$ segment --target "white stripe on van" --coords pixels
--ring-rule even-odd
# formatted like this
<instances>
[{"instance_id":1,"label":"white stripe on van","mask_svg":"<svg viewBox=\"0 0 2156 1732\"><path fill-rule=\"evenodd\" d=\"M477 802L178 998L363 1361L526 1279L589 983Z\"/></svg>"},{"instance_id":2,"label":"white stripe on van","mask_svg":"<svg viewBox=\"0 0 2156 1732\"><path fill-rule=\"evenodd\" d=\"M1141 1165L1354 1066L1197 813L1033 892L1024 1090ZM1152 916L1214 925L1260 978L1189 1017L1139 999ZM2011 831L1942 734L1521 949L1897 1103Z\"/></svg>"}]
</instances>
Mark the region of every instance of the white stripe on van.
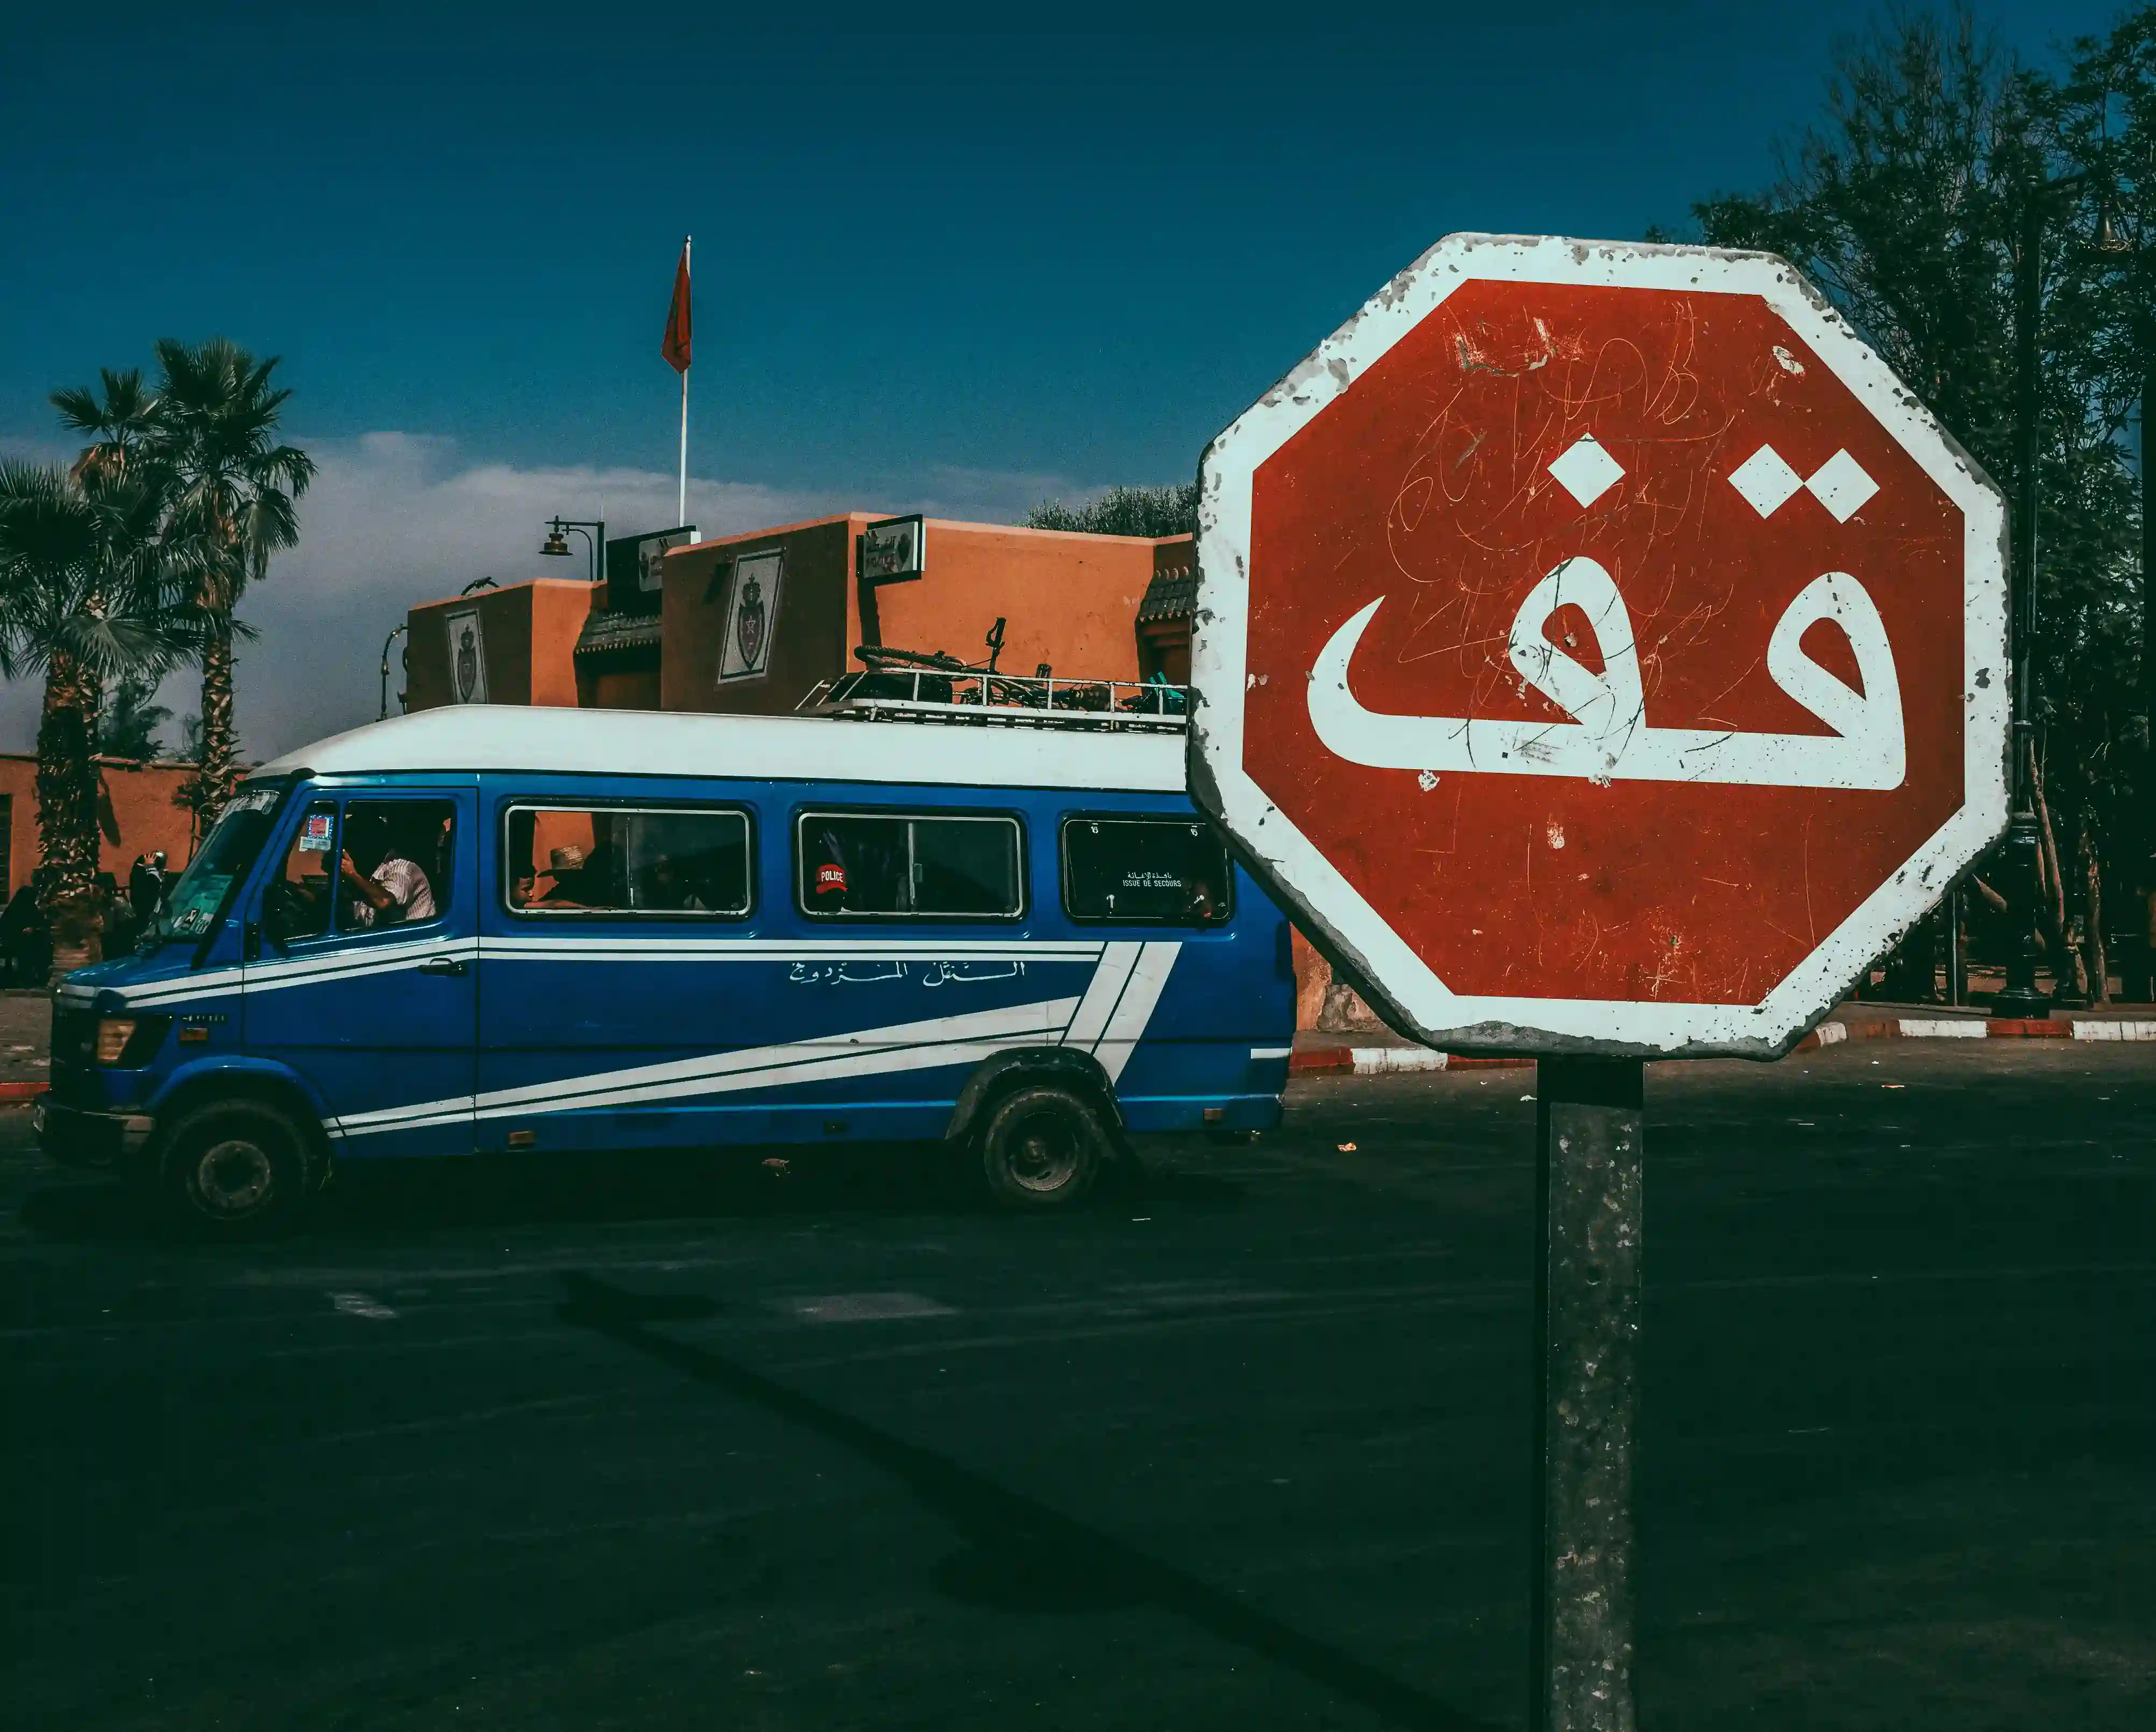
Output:
<instances>
[{"instance_id":1,"label":"white stripe on van","mask_svg":"<svg viewBox=\"0 0 2156 1732\"><path fill-rule=\"evenodd\" d=\"M536 1084L341 1117L333 1128L347 1135L442 1123L474 1113L480 1118L513 1116L525 1112L573 1110L788 1084L824 1077L964 1063L977 1049L983 1056L1012 1046L1059 1044L1079 1003L1078 999L1031 1003L666 1062L559 1078Z\"/></svg>"},{"instance_id":2,"label":"white stripe on van","mask_svg":"<svg viewBox=\"0 0 2156 1732\"><path fill-rule=\"evenodd\" d=\"M1101 942L1014 939L906 939L864 933L857 937L826 939L644 938L593 933L578 936L488 938L480 941L480 954L488 959L552 960L562 959L634 961L980 960L1095 961L1105 948Z\"/></svg>"},{"instance_id":3,"label":"white stripe on van","mask_svg":"<svg viewBox=\"0 0 2156 1732\"><path fill-rule=\"evenodd\" d=\"M1118 942L1106 945L1088 987L1070 1023L1066 1037L1068 1043L1091 1051L1098 1044L1142 950L1141 943Z\"/></svg>"},{"instance_id":4,"label":"white stripe on van","mask_svg":"<svg viewBox=\"0 0 2156 1732\"><path fill-rule=\"evenodd\" d=\"M249 964L244 984L249 993L318 984L413 968L437 958L470 960L478 954L475 940L449 940L422 944L371 947L312 959L299 965L279 964L265 969Z\"/></svg>"},{"instance_id":5,"label":"white stripe on van","mask_svg":"<svg viewBox=\"0 0 2156 1732\"><path fill-rule=\"evenodd\" d=\"M1182 947L1176 942L1144 943L1141 954L1109 1020L1104 1035L1092 1049L1111 1082L1118 1082L1135 1046L1143 1036Z\"/></svg>"},{"instance_id":6,"label":"white stripe on van","mask_svg":"<svg viewBox=\"0 0 2156 1732\"><path fill-rule=\"evenodd\" d=\"M242 971L235 966L121 990L127 1009L147 1008L182 1000L228 996L240 992L243 982Z\"/></svg>"},{"instance_id":7,"label":"white stripe on van","mask_svg":"<svg viewBox=\"0 0 2156 1732\"><path fill-rule=\"evenodd\" d=\"M414 1129L475 1118L483 1119L607 1108L971 1063L1015 1047L1066 1043L1096 1053L1112 1081L1118 1079L1136 1044L1142 1039L1182 944L1169 943L1107 944L1083 998L1040 1001L792 1042L572 1077L470 1097L454 1097L341 1117L327 1126L336 1133L353 1137L390 1129Z\"/></svg>"},{"instance_id":8,"label":"white stripe on van","mask_svg":"<svg viewBox=\"0 0 2156 1732\"><path fill-rule=\"evenodd\" d=\"M393 971L411 967L436 956L470 959L479 953L478 940L429 937L410 942L372 944L303 957L248 963L242 968L227 968L127 990L125 994L129 1008L149 1008L181 1000L228 996L244 989L266 991Z\"/></svg>"},{"instance_id":9,"label":"white stripe on van","mask_svg":"<svg viewBox=\"0 0 2156 1732\"><path fill-rule=\"evenodd\" d=\"M965 940L888 940L867 937L822 940L626 938L589 934L537 938L427 938L406 943L376 944L321 954L256 962L121 990L128 1007L148 1009L178 1001L228 996L246 989L265 991L393 971L437 955L507 961L657 962L947 961L1095 962L1108 947L1099 941ZM87 1002L90 989L74 989ZM1135 951L1136 945L1112 947Z\"/></svg>"}]
</instances>

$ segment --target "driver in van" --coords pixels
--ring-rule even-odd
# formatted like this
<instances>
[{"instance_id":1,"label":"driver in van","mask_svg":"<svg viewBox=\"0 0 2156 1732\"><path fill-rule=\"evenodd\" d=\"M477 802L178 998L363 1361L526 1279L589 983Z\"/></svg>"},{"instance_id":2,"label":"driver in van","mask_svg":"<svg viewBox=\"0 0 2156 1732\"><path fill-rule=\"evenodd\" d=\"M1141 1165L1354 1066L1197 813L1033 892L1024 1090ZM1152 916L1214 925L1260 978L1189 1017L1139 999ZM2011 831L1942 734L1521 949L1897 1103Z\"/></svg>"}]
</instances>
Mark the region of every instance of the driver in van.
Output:
<instances>
[{"instance_id":1,"label":"driver in van","mask_svg":"<svg viewBox=\"0 0 2156 1732\"><path fill-rule=\"evenodd\" d=\"M1183 918L1188 923L1199 925L1209 924L1216 918L1218 909L1215 894L1208 874L1201 868L1194 873L1185 892Z\"/></svg>"},{"instance_id":2,"label":"driver in van","mask_svg":"<svg viewBox=\"0 0 2156 1732\"><path fill-rule=\"evenodd\" d=\"M427 874L400 846L387 819L377 817L347 827L347 845L341 861L340 878L352 898L348 909L354 924L366 927L424 922L435 918L436 905ZM362 871L356 859L367 859L372 865Z\"/></svg>"}]
</instances>

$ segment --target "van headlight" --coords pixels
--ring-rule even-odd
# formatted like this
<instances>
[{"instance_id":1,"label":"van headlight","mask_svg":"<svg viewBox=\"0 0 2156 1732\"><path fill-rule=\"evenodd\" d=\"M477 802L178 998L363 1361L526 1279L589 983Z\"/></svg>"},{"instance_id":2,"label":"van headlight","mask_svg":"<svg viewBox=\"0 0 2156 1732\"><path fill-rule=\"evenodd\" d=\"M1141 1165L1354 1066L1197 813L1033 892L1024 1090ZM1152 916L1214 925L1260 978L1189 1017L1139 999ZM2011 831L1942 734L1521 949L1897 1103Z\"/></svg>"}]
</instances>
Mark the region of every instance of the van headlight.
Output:
<instances>
[{"instance_id":1,"label":"van headlight","mask_svg":"<svg viewBox=\"0 0 2156 1732\"><path fill-rule=\"evenodd\" d=\"M148 1061L172 1019L167 1016L103 1016L99 1019L93 1046L94 1060L98 1066L113 1067L136 1067Z\"/></svg>"},{"instance_id":2,"label":"van headlight","mask_svg":"<svg viewBox=\"0 0 2156 1732\"><path fill-rule=\"evenodd\" d=\"M117 1064L136 1030L137 1023L134 1017L107 1017L100 1019L95 1045L95 1057L99 1065L111 1066Z\"/></svg>"}]
</instances>

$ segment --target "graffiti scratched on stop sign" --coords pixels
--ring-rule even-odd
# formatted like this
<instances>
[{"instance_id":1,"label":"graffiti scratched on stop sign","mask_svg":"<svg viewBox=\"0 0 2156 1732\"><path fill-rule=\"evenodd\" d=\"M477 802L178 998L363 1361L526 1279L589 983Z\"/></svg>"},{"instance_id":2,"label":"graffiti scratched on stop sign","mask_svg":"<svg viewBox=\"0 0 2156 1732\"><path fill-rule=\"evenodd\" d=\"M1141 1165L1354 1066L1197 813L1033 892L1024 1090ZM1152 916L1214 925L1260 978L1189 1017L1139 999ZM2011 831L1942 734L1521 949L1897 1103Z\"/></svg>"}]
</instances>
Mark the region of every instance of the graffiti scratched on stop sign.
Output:
<instances>
[{"instance_id":1,"label":"graffiti scratched on stop sign","mask_svg":"<svg viewBox=\"0 0 2156 1732\"><path fill-rule=\"evenodd\" d=\"M1442 242L1215 441L1203 465L1193 782L1259 870L1404 1027L1455 1046L1760 1053L1783 1049L1943 892L2004 823L2006 712L2003 507L1989 483L1790 266L1765 255L1471 236Z\"/></svg>"}]
</instances>

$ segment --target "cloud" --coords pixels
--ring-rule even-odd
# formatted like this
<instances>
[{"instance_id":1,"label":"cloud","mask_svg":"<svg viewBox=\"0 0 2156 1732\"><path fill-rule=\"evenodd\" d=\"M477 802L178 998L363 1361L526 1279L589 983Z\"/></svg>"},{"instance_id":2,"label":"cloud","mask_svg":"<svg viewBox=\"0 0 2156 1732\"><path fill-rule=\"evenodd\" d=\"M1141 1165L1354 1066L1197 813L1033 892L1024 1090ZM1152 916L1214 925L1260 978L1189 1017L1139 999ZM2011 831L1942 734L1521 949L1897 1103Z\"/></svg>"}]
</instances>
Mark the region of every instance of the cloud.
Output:
<instances>
[{"instance_id":1,"label":"cloud","mask_svg":"<svg viewBox=\"0 0 2156 1732\"><path fill-rule=\"evenodd\" d=\"M81 451L81 442L38 437L0 435L0 458L39 464L71 463Z\"/></svg>"},{"instance_id":2,"label":"cloud","mask_svg":"<svg viewBox=\"0 0 2156 1732\"><path fill-rule=\"evenodd\" d=\"M603 520L615 535L673 523L677 481L673 473L588 465L527 468L469 459L453 440L418 434L379 431L348 440L297 440L316 458L320 475L300 504L300 545L279 558L240 610L259 636L239 647L237 713L245 754L261 759L374 718L380 705L380 645L413 604L453 595L474 578L490 574L505 585L536 577L580 574L586 569L582 538L572 536L572 560L547 559L536 550L552 516ZM705 536L739 532L850 508L881 509L993 522L1015 521L1044 496L1079 500L1101 491L1052 476L942 466L824 491L691 476L688 516ZM34 740L40 691L34 681L0 687L0 748L28 750ZM0 453L49 461L73 456L74 447L49 440L0 439ZM197 704L197 680L182 673L167 681L159 700L184 716ZM392 704L402 673L393 660Z\"/></svg>"}]
</instances>

